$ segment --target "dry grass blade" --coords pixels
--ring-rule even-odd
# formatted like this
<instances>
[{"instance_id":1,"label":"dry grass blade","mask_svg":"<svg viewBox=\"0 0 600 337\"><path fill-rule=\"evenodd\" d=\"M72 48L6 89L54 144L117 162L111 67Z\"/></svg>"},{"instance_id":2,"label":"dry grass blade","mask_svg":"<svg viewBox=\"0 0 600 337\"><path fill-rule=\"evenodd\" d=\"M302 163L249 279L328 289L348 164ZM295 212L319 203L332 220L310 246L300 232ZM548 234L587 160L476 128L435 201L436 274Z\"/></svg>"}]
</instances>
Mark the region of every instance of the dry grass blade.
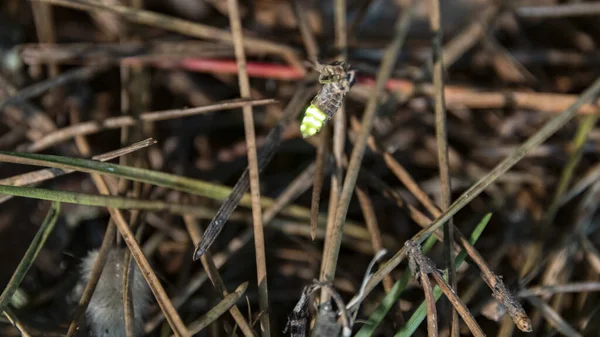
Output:
<instances>
[{"instance_id":1,"label":"dry grass blade","mask_svg":"<svg viewBox=\"0 0 600 337\"><path fill-rule=\"evenodd\" d=\"M237 238L229 242L227 247L224 251L214 255L213 257L213 261L217 270L223 266L233 254L237 252L248 243L249 243L252 238L253 234L251 229L248 229ZM199 271L196 275L191 277L188 283L172 300L174 306L178 309L209 279L209 275L203 271ZM159 313L146 323L144 330L148 333L157 328L164 319L163 313ZM198 238L192 242L198 242L201 233L196 233L194 229L194 234L193 238ZM187 222L185 226L189 226ZM193 232L188 230L191 234Z\"/></svg>"},{"instance_id":2,"label":"dry grass blade","mask_svg":"<svg viewBox=\"0 0 600 337\"><path fill-rule=\"evenodd\" d=\"M451 205L449 209L438 217L426 228L415 235L412 239L422 242L432 233L467 204L480 194L485 188L491 184L530 152L534 148L543 142L567 123L576 115L580 107L594 99L600 91L600 79L597 79L577 100L577 101L566 110L549 121L537 132L499 164L495 168L466 191ZM368 293L405 258L406 249L402 248L385 264L374 274L366 288L366 293Z\"/></svg>"},{"instance_id":3,"label":"dry grass blade","mask_svg":"<svg viewBox=\"0 0 600 337\"><path fill-rule=\"evenodd\" d=\"M470 257L481 268L481 276L491 290L494 298L504 305L516 326L522 331L528 332L532 331L532 326L531 321L525 312L520 303L506 287L500 278L494 274L488 266L484 259L466 239L459 231L456 231L456 235L459 239L460 244Z\"/></svg>"},{"instance_id":4,"label":"dry grass blade","mask_svg":"<svg viewBox=\"0 0 600 337\"><path fill-rule=\"evenodd\" d=\"M199 242L194 253L194 259L198 259L212 244L235 209L241 202L249 186L249 168L246 168L217 212L206 229L202 238ZM260 171L269 163L282 141L282 134L285 127L300 111L299 107L308 97L309 91L300 89L295 94L286 108L282 117L276 126L269 131L265 144L261 149L258 158L258 165Z\"/></svg>"},{"instance_id":5,"label":"dry grass blade","mask_svg":"<svg viewBox=\"0 0 600 337\"><path fill-rule=\"evenodd\" d=\"M32 265L53 229L60 213L60 203L54 201L44 220L20 262L8 283L0 296L0 312L4 312L7 308L14 294L23 280L28 271Z\"/></svg>"},{"instance_id":6,"label":"dry grass blade","mask_svg":"<svg viewBox=\"0 0 600 337\"><path fill-rule=\"evenodd\" d=\"M489 286L493 293L498 295L498 299L504 302L509 309L511 316L522 331L531 331L531 322L518 302L511 293L507 291L503 285L497 285L502 282L493 272L479 252L473 247L456 226L452 224L454 232L455 238L476 264L480 268L482 277ZM388 167L408 189L426 208L430 213L436 217L442 216L442 212L437 208L429 197L418 185L402 165L397 162L390 154L377 147L373 139L370 142L370 147L379 152L383 152L384 159ZM420 226L427 227L431 221L423 215L425 221L416 221ZM416 215L416 210L412 213Z\"/></svg>"},{"instance_id":7,"label":"dry grass blade","mask_svg":"<svg viewBox=\"0 0 600 337\"><path fill-rule=\"evenodd\" d=\"M11 324L20 332L21 336L22 337L34 337L27 330L26 328L20 321L17 317L10 309L7 309L3 311L4 315Z\"/></svg>"},{"instance_id":8,"label":"dry grass blade","mask_svg":"<svg viewBox=\"0 0 600 337\"><path fill-rule=\"evenodd\" d=\"M250 195L244 194L244 191L233 191L228 187L199 180L156 171L89 160L68 157L0 151L0 162L53 167L64 169L74 169L81 172L96 173L118 177L124 177L131 180L139 181L206 197L217 200L224 200L234 192L242 194L237 199L240 205L250 206ZM310 219L310 210L303 207L292 205L281 211L287 215ZM262 203L265 207L271 205L274 201L270 198L262 197ZM275 149L271 148L271 155ZM101 198L110 199L105 196ZM244 174L240 179L244 179Z\"/></svg>"},{"instance_id":9,"label":"dry grass blade","mask_svg":"<svg viewBox=\"0 0 600 337\"><path fill-rule=\"evenodd\" d=\"M524 17L539 18L559 18L579 16L598 15L600 12L600 4L591 2L589 3L569 3L546 6L523 6L516 9L516 13L520 16Z\"/></svg>"},{"instance_id":10,"label":"dry grass blade","mask_svg":"<svg viewBox=\"0 0 600 337\"><path fill-rule=\"evenodd\" d=\"M408 251L409 261L410 268L414 274L418 273L427 275L431 274L438 286L450 301L454 307L461 316L474 336L483 337L485 335L469 311L453 289L448 284L444 279L431 260L422 254L419 244L411 240L405 241L405 246Z\"/></svg>"},{"instance_id":11,"label":"dry grass blade","mask_svg":"<svg viewBox=\"0 0 600 337\"><path fill-rule=\"evenodd\" d=\"M536 297L526 297L527 300L534 306L540 310L542 314L550 324L555 328L562 334L569 337L584 337L567 323L557 312L553 310L550 306L540 299Z\"/></svg>"},{"instance_id":12,"label":"dry grass blade","mask_svg":"<svg viewBox=\"0 0 600 337\"><path fill-rule=\"evenodd\" d=\"M371 237L371 241L374 251L382 251L384 248L383 242L376 214L371 199L363 188L357 187L356 190L356 195L360 205L363 216ZM391 276L387 275L383 282L384 289L388 292L392 289L394 282Z\"/></svg>"},{"instance_id":13,"label":"dry grass blade","mask_svg":"<svg viewBox=\"0 0 600 337\"><path fill-rule=\"evenodd\" d=\"M106 119L102 121L93 121L80 123L63 128L52 132L45 135L40 139L26 147L27 152L39 152L59 143L70 139L80 135L87 135L106 130L119 128L127 126L132 126L139 122L138 119L128 116L119 116ZM250 100L244 99L236 99L234 100L224 101L204 106L188 109L174 109L162 111L156 111L143 113L138 116L139 120L146 122L150 122L191 116L215 111L240 108L249 105L262 105L273 104L277 100L269 99Z\"/></svg>"},{"instance_id":14,"label":"dry grass blade","mask_svg":"<svg viewBox=\"0 0 600 337\"><path fill-rule=\"evenodd\" d=\"M29 126L30 130L26 133L30 135L33 130L35 136L29 136L29 138L37 138L46 133L56 130L55 122L44 112L26 101L23 101L18 104L19 108L17 119L23 124ZM12 96L17 95L19 91L10 81L0 74L0 99L6 98L8 95ZM4 109L5 114L9 109Z\"/></svg>"},{"instance_id":15,"label":"dry grass blade","mask_svg":"<svg viewBox=\"0 0 600 337\"><path fill-rule=\"evenodd\" d=\"M441 28L441 12L439 0L432 0L431 4L430 19L430 26L434 35L432 43L433 65L433 81L435 101L435 122L437 149L437 154L439 166L441 201L442 210L447 209L451 203L451 192L452 190L450 178L448 152L448 142L444 88L444 63L442 51L442 40L443 34ZM444 237L444 259L446 267L448 270L448 278L451 289L456 289L457 283L452 253L454 242L454 225L451 217L443 227ZM459 326L458 315L455 309L451 309L451 337L459 337Z\"/></svg>"},{"instance_id":16,"label":"dry grass blade","mask_svg":"<svg viewBox=\"0 0 600 337\"><path fill-rule=\"evenodd\" d=\"M398 299L402 291L406 288L408 282L408 278L410 274L410 267L406 274L402 279L398 281L394 287L395 291L388 293L379 309L370 318L370 324L364 326L357 336L364 337L371 336L377 325L379 325L384 315L389 309L392 303ZM425 318L427 312L426 303L422 302L412 315L394 336L399 337L408 337L413 336L415 332ZM469 239L471 245L475 244L488 224L491 217L491 213L486 214L472 232ZM431 237L426 240L422 248L422 254L424 254L432 248L435 243L435 239ZM455 260L456 268L460 267L467 256L466 252L462 251L458 255ZM434 295L437 302L443 293L437 285L434 289ZM388 304L383 304L387 302Z\"/></svg>"},{"instance_id":17,"label":"dry grass blade","mask_svg":"<svg viewBox=\"0 0 600 337\"><path fill-rule=\"evenodd\" d=\"M346 121L345 104L342 100L340 107L333 117L333 137L332 152L335 159L333 172L331 178L330 196L328 208L329 210L326 229L326 238L324 243L323 254L320 276L321 280L333 280L327 276L329 272L326 256L332 256L331 248L335 249L334 241L329 238L335 238L336 234L336 225L335 227L336 214L333 210L337 209L340 199L344 173L342 162L343 162L346 132ZM346 5L346 0L334 0L335 41L338 55L337 59L340 61L345 61L347 56L346 6ZM324 302L328 300L326 291L322 291L321 296L321 301Z\"/></svg>"},{"instance_id":18,"label":"dry grass blade","mask_svg":"<svg viewBox=\"0 0 600 337\"><path fill-rule=\"evenodd\" d=\"M560 206L562 200L572 179L573 174L583 155L583 148L590 132L594 129L598 116L596 115L590 115L583 118L575 136L573 140L572 151L568 162L565 166L562 172L553 198L544 219L545 225L541 228L549 234L553 228L551 227Z\"/></svg>"},{"instance_id":19,"label":"dry grass blade","mask_svg":"<svg viewBox=\"0 0 600 337\"><path fill-rule=\"evenodd\" d=\"M131 253L153 293L171 328L177 336L186 337L191 336L172 304L160 282L151 267L140 248L132 232L120 211L113 208L108 208L112 218ZM91 174L100 193L105 194L110 193L102 177L96 174Z\"/></svg>"},{"instance_id":20,"label":"dry grass blade","mask_svg":"<svg viewBox=\"0 0 600 337\"><path fill-rule=\"evenodd\" d=\"M471 313L456 293L448 284L443 278L438 271L432 273L432 275L437 284L451 302L453 306L463 319L474 336L484 337L485 335L482 330L478 323L476 322Z\"/></svg>"},{"instance_id":21,"label":"dry grass blade","mask_svg":"<svg viewBox=\"0 0 600 337\"><path fill-rule=\"evenodd\" d=\"M363 117L361 132L356 142L348 167L348 171L345 178L339 203L336 209L335 220L333 228L326 240L330 242L329 248L325 251L326 255L323 260L324 267L323 280L333 280L335 273L341 240L342 230L351 197L353 192L368 138L374 119L379 96L383 91L388 78L396 61L399 50L405 39L412 14L412 4L409 8L404 9L397 20L395 30L395 35L393 40L387 48L377 78L377 82L370 100L368 102Z\"/></svg>"},{"instance_id":22,"label":"dry grass blade","mask_svg":"<svg viewBox=\"0 0 600 337\"><path fill-rule=\"evenodd\" d=\"M586 256L588 263L595 272L600 273L600 253L589 240L588 238L582 235L580 238L582 246Z\"/></svg>"},{"instance_id":23,"label":"dry grass blade","mask_svg":"<svg viewBox=\"0 0 600 337\"><path fill-rule=\"evenodd\" d=\"M132 257L130 251L125 250L123 257L122 273L123 277L122 283L123 295L123 307L126 337L136 337L135 326L135 317L133 300L134 300L132 291L133 263ZM137 227L137 240L140 242L144 227L139 225L139 222L141 218L140 212L132 212L130 219L130 227L133 232ZM137 319L142 319L141 317L137 317Z\"/></svg>"},{"instance_id":24,"label":"dry grass blade","mask_svg":"<svg viewBox=\"0 0 600 337\"><path fill-rule=\"evenodd\" d=\"M318 225L318 219L320 204L320 198L323 186L325 175L325 168L327 161L329 150L329 132L330 128L326 127L322 131L320 137L321 142L318 146L316 156L316 168L311 199L311 216L310 220L311 232L311 237L314 242Z\"/></svg>"},{"instance_id":25,"label":"dry grass blade","mask_svg":"<svg viewBox=\"0 0 600 337\"><path fill-rule=\"evenodd\" d=\"M260 198L259 167L257 155L257 150L252 107L247 106L243 108L243 116L248 158L249 175L252 204L252 211L255 246L257 275L259 290L259 304L262 315L260 316L261 326L261 332L263 337L271 337L270 327L267 276L266 258L262 212ZM242 98L250 98L250 87L248 75L246 69L246 58L244 50L244 39L238 5L238 0L228 0L229 19L238 69L238 77L241 95Z\"/></svg>"},{"instance_id":26,"label":"dry grass blade","mask_svg":"<svg viewBox=\"0 0 600 337\"><path fill-rule=\"evenodd\" d=\"M124 316L126 337L135 337L135 333L134 322L135 319L133 311L133 306L131 286L131 277L133 272L131 255L126 251L124 255L124 261L122 269L123 280L122 284L123 292L123 302Z\"/></svg>"},{"instance_id":27,"label":"dry grass blade","mask_svg":"<svg viewBox=\"0 0 600 337\"><path fill-rule=\"evenodd\" d=\"M298 26L301 34L305 49L308 55L309 60L313 62L317 62L319 54L319 48L309 25L308 19L306 14L304 6L303 1L297 0L292 0L292 2L294 13L298 22Z\"/></svg>"},{"instance_id":28,"label":"dry grass blade","mask_svg":"<svg viewBox=\"0 0 600 337\"><path fill-rule=\"evenodd\" d=\"M214 287L222 296L226 296L229 294L221 278L211 253L208 251L199 258ZM233 305L229 310L232 316L242 331L245 337L254 337L255 334L247 320L246 320L237 306ZM201 238L201 232L198 225L194 219L188 216L184 216L184 221L187 229L194 244L200 243Z\"/></svg>"},{"instance_id":29,"label":"dry grass blade","mask_svg":"<svg viewBox=\"0 0 600 337\"><path fill-rule=\"evenodd\" d=\"M189 325L189 329L192 334L197 334L209 325L216 320L227 311L244 295L246 291L248 286L248 282L245 282L238 287L233 293L229 294L222 299L218 304L213 307L204 315Z\"/></svg>"},{"instance_id":30,"label":"dry grass blade","mask_svg":"<svg viewBox=\"0 0 600 337\"><path fill-rule=\"evenodd\" d=\"M559 202L559 207L563 206L585 190L592 185L597 182L600 178L600 165L596 165L588 170L581 179L572 186L563 196Z\"/></svg>"},{"instance_id":31,"label":"dry grass blade","mask_svg":"<svg viewBox=\"0 0 600 337\"><path fill-rule=\"evenodd\" d=\"M100 10L109 12L120 15L129 20L138 23L158 27L185 35L201 38L232 42L233 38L229 32L209 26L149 11L113 4L105 4L97 1L85 0L36 0L67 7L88 11L96 11ZM290 61L296 66L302 65L297 59L296 53L292 48L268 41L256 38L247 38L244 42L244 47L255 50L261 50L264 52L278 53Z\"/></svg>"},{"instance_id":32,"label":"dry grass blade","mask_svg":"<svg viewBox=\"0 0 600 337\"><path fill-rule=\"evenodd\" d=\"M445 45L442 54L442 58L446 67L449 68L466 52L482 38L485 36L485 31L490 22L498 13L500 6L494 2L490 2L484 10L474 18L472 23Z\"/></svg>"},{"instance_id":33,"label":"dry grass blade","mask_svg":"<svg viewBox=\"0 0 600 337\"><path fill-rule=\"evenodd\" d=\"M278 213L287 205L307 190L312 185L312 179L315 174L316 165L314 161L306 167L286 188L275 201L273 205L265 210L263 214L263 223L267 223L273 219L277 213Z\"/></svg>"},{"instance_id":34,"label":"dry grass blade","mask_svg":"<svg viewBox=\"0 0 600 337\"><path fill-rule=\"evenodd\" d=\"M520 291L518 294L519 297L542 296L547 296L558 293L577 292L589 292L593 291L595 292L600 291L600 282L576 282L574 283L550 286L533 287Z\"/></svg>"},{"instance_id":35,"label":"dry grass blade","mask_svg":"<svg viewBox=\"0 0 600 337\"><path fill-rule=\"evenodd\" d=\"M51 44L56 42L55 29L52 6L44 3L37 3L33 2L32 5L32 9L34 16L36 31L38 38L39 42ZM59 72L58 66L55 64L49 64L48 67L49 75L52 77L56 76Z\"/></svg>"},{"instance_id":36,"label":"dry grass blade","mask_svg":"<svg viewBox=\"0 0 600 337\"><path fill-rule=\"evenodd\" d=\"M93 76L109 68L109 65L103 64L104 65L99 65L73 69L53 78L37 83L26 88L5 99L0 101L0 111L10 105L20 104L29 99L37 96L53 88L64 85L71 82L88 79Z\"/></svg>"}]
</instances>

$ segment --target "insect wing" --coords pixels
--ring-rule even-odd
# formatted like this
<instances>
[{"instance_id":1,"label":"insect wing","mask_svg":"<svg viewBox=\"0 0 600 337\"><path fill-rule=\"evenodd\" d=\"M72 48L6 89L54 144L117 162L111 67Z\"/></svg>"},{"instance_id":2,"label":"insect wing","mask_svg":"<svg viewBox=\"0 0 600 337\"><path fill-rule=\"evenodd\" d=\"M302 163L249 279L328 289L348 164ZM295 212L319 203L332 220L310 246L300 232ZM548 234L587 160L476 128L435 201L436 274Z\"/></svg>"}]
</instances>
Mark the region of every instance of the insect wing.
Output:
<instances>
[{"instance_id":1,"label":"insect wing","mask_svg":"<svg viewBox=\"0 0 600 337\"><path fill-rule=\"evenodd\" d=\"M323 86L317 96L313 100L311 104L315 106L327 116L327 120L331 119L333 116L340 108L345 95L345 92L337 87L335 83L331 83Z\"/></svg>"}]
</instances>

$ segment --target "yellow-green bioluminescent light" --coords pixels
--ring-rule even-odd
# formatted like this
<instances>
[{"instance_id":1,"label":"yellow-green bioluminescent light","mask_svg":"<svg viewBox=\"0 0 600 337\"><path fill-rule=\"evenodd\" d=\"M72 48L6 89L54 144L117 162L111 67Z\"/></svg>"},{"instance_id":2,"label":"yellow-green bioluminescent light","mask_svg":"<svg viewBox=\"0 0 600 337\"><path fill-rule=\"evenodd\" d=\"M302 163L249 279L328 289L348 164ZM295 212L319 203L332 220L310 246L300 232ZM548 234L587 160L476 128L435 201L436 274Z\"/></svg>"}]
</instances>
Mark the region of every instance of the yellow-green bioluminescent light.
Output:
<instances>
[{"instance_id":1,"label":"yellow-green bioluminescent light","mask_svg":"<svg viewBox=\"0 0 600 337\"><path fill-rule=\"evenodd\" d=\"M327 119L327 115L318 108L312 104L306 109L300 128L303 138L307 138L316 134L321 130Z\"/></svg>"}]
</instances>

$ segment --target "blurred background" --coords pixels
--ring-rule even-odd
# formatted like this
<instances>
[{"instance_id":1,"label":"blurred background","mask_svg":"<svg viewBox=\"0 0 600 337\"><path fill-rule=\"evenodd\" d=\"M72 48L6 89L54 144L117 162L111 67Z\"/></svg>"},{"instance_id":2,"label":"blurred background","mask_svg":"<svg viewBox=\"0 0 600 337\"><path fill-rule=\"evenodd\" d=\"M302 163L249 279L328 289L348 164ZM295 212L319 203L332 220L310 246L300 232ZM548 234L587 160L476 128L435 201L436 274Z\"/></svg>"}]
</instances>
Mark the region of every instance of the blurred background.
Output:
<instances>
[{"instance_id":1,"label":"blurred background","mask_svg":"<svg viewBox=\"0 0 600 337\"><path fill-rule=\"evenodd\" d=\"M273 0L238 0L252 99L276 99L253 107L258 151L269 142L267 136L290 110L296 115L281 130L282 143L260 175L260 196L276 200L300 183L290 201L298 210L276 212L264 227L271 335L279 337L304 287L319 278L332 188L333 161L328 161L320 195L321 220L315 240L311 239L310 212L318 149L331 147L333 120L320 137L302 139L299 128L301 115L320 88L305 61L330 62L343 53L359 79L346 96L341 135L335 141L346 160L338 166L345 173L369 98L378 94L376 115L349 207L333 285L346 302L358 292L370 261L380 248L388 249L387 260L424 226L437 217L443 204L436 139L432 71L431 1L345 0L347 48L342 51L336 34L335 1ZM248 165L242 106L153 120L145 113L207 106L241 97L235 55L230 37L229 8L226 0L122 0L50 1L4 0L0 2L0 150L89 158L153 137L157 143L110 162L197 179L215 186L233 187ZM556 115L569 107L600 74L600 1L449 0L440 2L450 188L453 202ZM492 271L499 275L530 316L535 336L599 336L600 243L598 202L600 186L600 131L597 127L597 104L582 104L576 117L505 173L455 215L453 222L467 238L487 213L493 214L475 246ZM203 315L223 298L207 277L201 261L193 261L194 235L189 227L206 228L225 198L193 195L171 188L105 176L113 195L191 206L178 212L161 209L122 210L158 279L186 325ZM82 284L79 265L88 253L100 247L111 217L108 208L63 202L56 224L9 304L13 315L31 336L65 336L79 299L72 290ZM229 292L248 280L249 286L237 306L258 334L259 303L251 208L248 202L237 208L209 251ZM5 288L51 207L51 201L0 195L0 285ZM363 300L353 332L366 336L396 336L424 300L422 286L412 277L402 292L391 296L393 303L369 332L360 329L409 270L404 260ZM524 335L497 305L470 256L457 271L457 293L488 336ZM96 195L101 194L89 173L76 172L45 180L16 182L10 178L42 168L0 161L0 185L16 185ZM387 48L396 34L395 24L413 6L409 28L383 93L375 93L375 81ZM151 302L142 336L171 336L170 328L155 300ZM215 336L243 335L228 312L196 335ZM444 296L438 303L439 335L450 336L449 303ZM143 22L96 5L165 14ZM26 335L3 317L0 326L1 336ZM444 270L444 247L438 243L427 255ZM407 335L425 336L428 327L424 321ZM34 93L22 89L45 83L49 86ZM113 232L115 246L124 247L123 239ZM472 334L461 319L460 334ZM128 123L117 119L129 115Z\"/></svg>"}]
</instances>

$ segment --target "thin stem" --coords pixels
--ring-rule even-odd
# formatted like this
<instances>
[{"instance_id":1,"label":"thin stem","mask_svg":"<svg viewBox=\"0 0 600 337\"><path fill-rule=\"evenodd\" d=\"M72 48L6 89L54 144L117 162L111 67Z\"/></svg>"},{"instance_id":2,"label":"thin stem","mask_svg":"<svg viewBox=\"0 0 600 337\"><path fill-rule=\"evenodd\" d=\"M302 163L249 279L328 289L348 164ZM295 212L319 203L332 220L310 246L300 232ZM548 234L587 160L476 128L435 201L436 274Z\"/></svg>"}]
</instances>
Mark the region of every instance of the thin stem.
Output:
<instances>
[{"instance_id":1,"label":"thin stem","mask_svg":"<svg viewBox=\"0 0 600 337\"><path fill-rule=\"evenodd\" d=\"M336 240L335 214L341 194L341 190L344 172L342 163L344 152L346 129L346 122L345 105L343 101L341 105L334 117L333 130L333 153L335 160L335 165L332 173L329 205L328 209L329 211L326 232L326 238L324 244L322 261L327 261L325 257L331 255L332 240ZM346 12L346 0L334 0L335 7L334 11L335 21L335 44L338 49L338 60L345 61L347 52ZM321 267L321 279L327 279L325 275L328 267L324 262ZM323 290L321 293L321 302L324 303L328 300L328 294Z\"/></svg>"},{"instance_id":2,"label":"thin stem","mask_svg":"<svg viewBox=\"0 0 600 337\"><path fill-rule=\"evenodd\" d=\"M594 99L600 91L600 78L598 78L570 107L549 121L535 134L531 137L486 175L465 192L443 213L426 228L418 233L412 238L420 243L425 240L445 222L476 197L488 186L498 179L498 178L524 157L533 149L547 139L572 119L577 113L580 107ZM367 294L388 274L399 265L406 255L406 248L403 247L386 263L376 272L370 280L365 289L365 294ZM527 326L522 326L523 329L527 329Z\"/></svg>"},{"instance_id":3,"label":"thin stem","mask_svg":"<svg viewBox=\"0 0 600 337\"><path fill-rule=\"evenodd\" d=\"M449 168L446 112L444 90L444 67L442 51L442 41L441 12L439 0L431 0L430 23L431 29L434 35L432 43L433 63L433 80L435 103L435 123L436 131L437 151L439 167L441 203L442 210L447 209L451 202L451 193L452 189ZM449 272L449 283L452 289L456 289L457 283L452 253L454 241L454 227L452 219L451 218L444 226L444 257L445 265ZM451 324L451 337L459 337L459 324L458 313L454 308L450 308Z\"/></svg>"},{"instance_id":4,"label":"thin stem","mask_svg":"<svg viewBox=\"0 0 600 337\"><path fill-rule=\"evenodd\" d=\"M393 40L387 48L378 74L375 89L368 102L363 115L362 127L351 156L343 186L340 200L337 207L333 229L331 232L332 238L327 237L331 243L330 248L326 251L326 255L323 262L325 267L322 279L326 281L332 281L334 277L341 243L342 231L350 201L356 182L365 150L367 141L374 119L377 106L379 102L379 97L383 91L386 83L390 75L400 49L405 39L411 19L413 6L411 2L410 8L404 9L397 20L395 30L395 35Z\"/></svg>"},{"instance_id":5,"label":"thin stem","mask_svg":"<svg viewBox=\"0 0 600 337\"><path fill-rule=\"evenodd\" d=\"M99 132L105 130L120 128L133 125L141 121L146 122L152 122L190 116L221 110L236 109L248 105L263 105L275 103L277 100L269 99L250 100L242 99L233 99L235 100L224 101L204 106L188 109L173 109L161 111L147 112L139 115L139 120L130 116L121 116L109 118L102 121L92 121L75 124L46 134L43 137L26 147L27 152L39 152L59 143L70 139L79 135L87 135Z\"/></svg>"},{"instance_id":6,"label":"thin stem","mask_svg":"<svg viewBox=\"0 0 600 337\"><path fill-rule=\"evenodd\" d=\"M63 169L47 168L9 177L4 179L0 179L0 185L24 186L38 183L71 173L76 171L69 169ZM91 159L103 162L111 160L118 157L132 152L142 148L156 143L156 140L151 138L120 149L92 157ZM12 198L10 195L2 195L0 198L0 204Z\"/></svg>"},{"instance_id":7,"label":"thin stem","mask_svg":"<svg viewBox=\"0 0 600 337\"><path fill-rule=\"evenodd\" d=\"M216 290L225 297L229 295L229 293L226 288L218 270L217 266L211 253L208 251L200 257L200 260L204 269ZM255 335L249 322L246 320L237 306L233 305L229 310L231 315L239 326L245 337L254 337ZM184 216L184 221L193 243L198 244L201 239L201 232L195 219L188 216Z\"/></svg>"},{"instance_id":8,"label":"thin stem","mask_svg":"<svg viewBox=\"0 0 600 337\"><path fill-rule=\"evenodd\" d=\"M97 258L90 272L89 277L84 289L73 318L69 326L66 337L73 337L79 331L81 323L92 297L105 265L107 256L112 247L116 231L116 228L112 219L110 219L100 248L99 250Z\"/></svg>"},{"instance_id":9,"label":"thin stem","mask_svg":"<svg viewBox=\"0 0 600 337\"><path fill-rule=\"evenodd\" d=\"M270 337L270 327L267 276L266 257L261 205L260 196L259 169L252 107L246 105L243 109L243 116L248 155L250 186L252 205L252 213L255 239L256 263L259 292L259 305L262 313L261 317L261 331L263 337ZM248 75L246 69L246 58L244 50L244 39L237 0L228 0L229 15L229 19L238 69L238 76L241 95L242 98L250 98L251 95Z\"/></svg>"},{"instance_id":10,"label":"thin stem","mask_svg":"<svg viewBox=\"0 0 600 337\"><path fill-rule=\"evenodd\" d=\"M161 28L189 36L205 39L211 39L228 42L234 41L233 37L228 31L162 14L156 13L150 11L119 5L113 3L107 4L98 1L86 0L33 0L36 1L41 1L58 5L92 12L97 11L107 11L121 16L133 22ZM258 38L246 38L243 42L245 47L249 49L279 54L295 66L299 66L300 62L297 60L296 51L292 48Z\"/></svg>"}]
</instances>

